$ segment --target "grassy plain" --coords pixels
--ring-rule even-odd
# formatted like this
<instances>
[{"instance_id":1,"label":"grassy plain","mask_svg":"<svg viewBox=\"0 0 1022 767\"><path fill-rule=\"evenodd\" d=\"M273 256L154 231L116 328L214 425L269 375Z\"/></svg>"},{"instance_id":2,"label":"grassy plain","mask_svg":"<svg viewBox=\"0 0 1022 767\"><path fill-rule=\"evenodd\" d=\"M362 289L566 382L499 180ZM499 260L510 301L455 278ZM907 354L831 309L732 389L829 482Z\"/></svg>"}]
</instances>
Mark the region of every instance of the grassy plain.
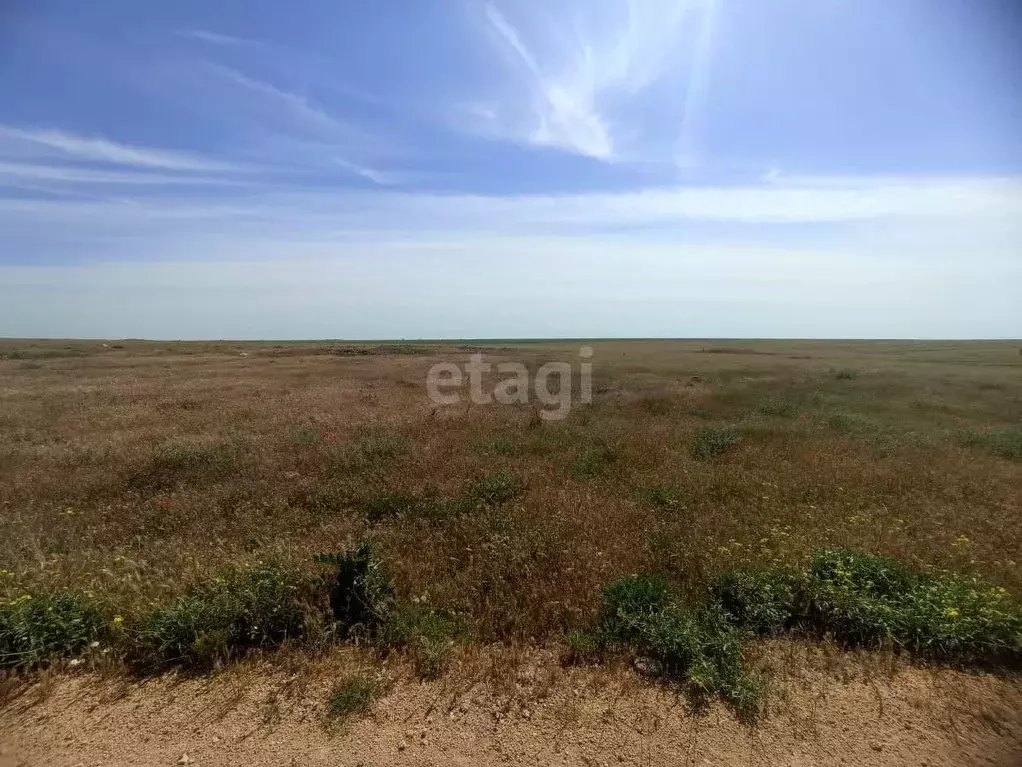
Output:
<instances>
[{"instance_id":1,"label":"grassy plain","mask_svg":"<svg viewBox=\"0 0 1022 767\"><path fill-rule=\"evenodd\" d=\"M815 548L838 547L893 557L920 572L976 574L1022 598L1022 359L1017 342L789 341L594 341L594 400L558 422L540 419L536 404L435 407L426 396L425 373L435 361L466 362L470 353L484 351L488 361L572 362L577 375L579 342L479 343L69 342L0 340L0 597L10 602L69 589L103 605L103 619L132 627L155 606L186 597L192 584L216 582L231 571L269 566L298 574L319 572L314 555L349 550L361 539L371 539L402 604L455 627L460 642L555 646L595 625L601 609L601 588L633 573L662 575L680 600L697 603L720 574L735 568L804 567ZM418 646L427 669L433 659L429 623Z\"/></svg>"}]
</instances>

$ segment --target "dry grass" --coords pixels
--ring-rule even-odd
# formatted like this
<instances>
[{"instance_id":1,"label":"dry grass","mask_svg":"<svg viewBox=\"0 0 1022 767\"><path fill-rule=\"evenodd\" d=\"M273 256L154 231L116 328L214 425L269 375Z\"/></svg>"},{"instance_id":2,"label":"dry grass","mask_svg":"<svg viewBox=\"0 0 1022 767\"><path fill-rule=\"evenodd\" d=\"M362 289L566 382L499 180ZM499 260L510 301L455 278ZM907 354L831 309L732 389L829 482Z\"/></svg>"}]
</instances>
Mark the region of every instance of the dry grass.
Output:
<instances>
[{"instance_id":1,"label":"dry grass","mask_svg":"<svg viewBox=\"0 0 1022 767\"><path fill-rule=\"evenodd\" d=\"M1022 360L1016 343L632 341L594 343L595 402L561 422L540 422L531 406L435 408L426 397L425 372L436 360L466 361L467 346L234 343L100 343L3 341L0 345L0 554L5 595L65 588L91 591L124 614L181 594L188 583L236 565L268 560L303 570L315 553L340 551L367 534L374 538L403 599L457 616L477 641L545 643L592 624L604 583L644 569L665 572L683 593L698 597L716 574L734 565L803 563L813 547L828 545L894 556L919 566L974 571L1022 596L1022 464L1014 451L1022 425ZM520 360L533 368L547 360L576 360L577 344L507 344L492 349L492 360ZM692 442L725 427L727 449L695 450ZM482 487L498 494L497 502L464 502Z\"/></svg>"}]
</instances>

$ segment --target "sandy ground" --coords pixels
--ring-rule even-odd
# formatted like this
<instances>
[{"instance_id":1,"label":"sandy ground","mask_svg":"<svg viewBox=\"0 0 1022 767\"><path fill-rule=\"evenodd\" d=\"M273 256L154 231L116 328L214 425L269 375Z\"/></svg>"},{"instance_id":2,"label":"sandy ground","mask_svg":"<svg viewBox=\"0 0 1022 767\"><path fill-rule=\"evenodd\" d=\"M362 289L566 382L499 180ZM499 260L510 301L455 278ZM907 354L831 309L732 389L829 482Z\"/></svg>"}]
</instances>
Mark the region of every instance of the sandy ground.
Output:
<instances>
[{"instance_id":1,"label":"sandy ground","mask_svg":"<svg viewBox=\"0 0 1022 767\"><path fill-rule=\"evenodd\" d=\"M68 767L102 765L326 765L337 766L443 765L447 767L506 765L839 765L1022 765L1022 680L914 668L842 681L839 675L818 674L789 681L774 694L768 715L753 727L738 723L723 707L695 714L681 697L625 671L573 670L519 674L503 683L421 683L403 676L364 718L331 728L324 726L325 703L332 682L330 674L288 674L285 669L267 667L223 673L211 679L128 681L90 675L56 676L9 699L0 713L0 766L33 765Z\"/></svg>"}]
</instances>

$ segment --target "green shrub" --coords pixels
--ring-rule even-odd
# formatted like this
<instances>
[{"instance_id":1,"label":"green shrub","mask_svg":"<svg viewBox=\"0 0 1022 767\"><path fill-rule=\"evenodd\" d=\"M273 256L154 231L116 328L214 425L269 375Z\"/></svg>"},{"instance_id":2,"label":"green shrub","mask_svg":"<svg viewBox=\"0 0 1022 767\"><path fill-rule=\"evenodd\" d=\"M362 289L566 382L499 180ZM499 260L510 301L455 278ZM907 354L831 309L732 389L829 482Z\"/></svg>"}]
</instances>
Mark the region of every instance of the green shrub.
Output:
<instances>
[{"instance_id":1,"label":"green shrub","mask_svg":"<svg viewBox=\"0 0 1022 767\"><path fill-rule=\"evenodd\" d=\"M745 634L728 623L711 608L692 610L683 605L660 575L640 575L621 579L604 588L602 617L597 633L608 641L629 648L639 656L653 662L658 671L667 678L685 682L699 702L712 695L719 695L742 715L752 715L758 708L762 698L762 683L743 668L741 655Z\"/></svg>"},{"instance_id":2,"label":"green shrub","mask_svg":"<svg viewBox=\"0 0 1022 767\"><path fill-rule=\"evenodd\" d=\"M858 371L851 369L841 369L836 372L835 377L838 380L855 380L858 376Z\"/></svg>"},{"instance_id":3,"label":"green shrub","mask_svg":"<svg viewBox=\"0 0 1022 767\"><path fill-rule=\"evenodd\" d=\"M690 449L691 455L695 458L702 460L718 457L742 442L742 435L739 429L731 424L724 426L712 426L702 427L696 430L692 438Z\"/></svg>"},{"instance_id":4,"label":"green shrub","mask_svg":"<svg viewBox=\"0 0 1022 767\"><path fill-rule=\"evenodd\" d=\"M327 708L327 721L336 722L341 721L367 713L381 692L379 683L365 675L351 677L340 682L334 686L328 699Z\"/></svg>"},{"instance_id":5,"label":"green shrub","mask_svg":"<svg viewBox=\"0 0 1022 767\"><path fill-rule=\"evenodd\" d=\"M808 568L800 572L774 569L735 571L723 574L713 587L713 598L722 615L732 623L767 635L790 628L817 635L827 634L846 644L864 646L891 645L937 659L958 662L1022 662L1022 611L1004 589L992 587L973 578L956 575L930 575L914 571L894 560L839 548L817 549Z\"/></svg>"},{"instance_id":6,"label":"green shrub","mask_svg":"<svg viewBox=\"0 0 1022 767\"><path fill-rule=\"evenodd\" d=\"M923 654L959 661L1022 660L1022 613L1003 589L993 588L974 579L955 575L931 576L911 571L890 559L859 554L845 549L822 549L815 553L811 566L809 621L845 642L857 644L892 643Z\"/></svg>"},{"instance_id":7,"label":"green shrub","mask_svg":"<svg viewBox=\"0 0 1022 767\"><path fill-rule=\"evenodd\" d=\"M672 486L666 485L654 485L642 490L639 495L641 502L650 507L665 512L675 512L684 510L686 506L682 493Z\"/></svg>"},{"instance_id":8,"label":"green shrub","mask_svg":"<svg viewBox=\"0 0 1022 767\"><path fill-rule=\"evenodd\" d=\"M375 636L391 618L394 605L394 586L387 576L372 544L362 540L356 547L344 553L317 555L315 561L335 567L335 571L330 587L330 605L336 628L347 636Z\"/></svg>"},{"instance_id":9,"label":"green shrub","mask_svg":"<svg viewBox=\"0 0 1022 767\"><path fill-rule=\"evenodd\" d=\"M805 613L805 608L801 603L804 595L803 581L799 573L780 570L763 569L759 570L733 570L726 572L717 579L712 590L712 599L721 615L734 624L748 628L760 634L775 634L792 627L797 618Z\"/></svg>"},{"instance_id":10,"label":"green shrub","mask_svg":"<svg viewBox=\"0 0 1022 767\"><path fill-rule=\"evenodd\" d=\"M518 477L509 471L502 471L494 473L486 474L474 480L467 489L466 496L477 503L488 506L494 506L509 502L522 494L524 490L524 485Z\"/></svg>"},{"instance_id":11,"label":"green shrub","mask_svg":"<svg viewBox=\"0 0 1022 767\"><path fill-rule=\"evenodd\" d=\"M49 595L23 595L0 606L0 668L28 668L40 665L55 659L77 655L100 637L104 627L103 616L97 607L81 595L63 592Z\"/></svg>"},{"instance_id":12,"label":"green shrub","mask_svg":"<svg viewBox=\"0 0 1022 767\"><path fill-rule=\"evenodd\" d=\"M302 636L306 626L306 613L302 585L295 577L274 566L260 565L251 569L232 573L194 586L183 596L144 615L133 628L133 636L128 657L140 669L150 671L176 666L196 670L206 670L251 648L276 646L289 638Z\"/></svg>"}]
</instances>

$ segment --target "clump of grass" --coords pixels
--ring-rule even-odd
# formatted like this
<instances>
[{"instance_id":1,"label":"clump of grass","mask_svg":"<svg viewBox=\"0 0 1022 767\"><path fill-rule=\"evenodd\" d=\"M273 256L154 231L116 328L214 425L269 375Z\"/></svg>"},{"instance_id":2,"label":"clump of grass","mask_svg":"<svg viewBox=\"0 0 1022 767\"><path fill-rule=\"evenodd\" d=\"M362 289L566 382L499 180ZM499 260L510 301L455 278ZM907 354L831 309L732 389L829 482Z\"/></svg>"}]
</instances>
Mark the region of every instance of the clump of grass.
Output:
<instances>
[{"instance_id":1,"label":"clump of grass","mask_svg":"<svg viewBox=\"0 0 1022 767\"><path fill-rule=\"evenodd\" d=\"M794 417L797 413L797 409L795 405L780 397L774 396L769 396L758 403L757 408L758 412L764 415L775 417Z\"/></svg>"},{"instance_id":2,"label":"clump of grass","mask_svg":"<svg viewBox=\"0 0 1022 767\"><path fill-rule=\"evenodd\" d=\"M405 648L419 676L426 679L436 679L449 667L458 638L464 633L461 623L456 617L440 612L405 608L396 612L387 627L386 638L389 645Z\"/></svg>"},{"instance_id":3,"label":"clump of grass","mask_svg":"<svg viewBox=\"0 0 1022 767\"><path fill-rule=\"evenodd\" d=\"M984 427L984 430L975 430L961 431L957 436L957 440L960 445L968 447L976 446L993 455L1011 460L1022 460L1022 427L1004 427L994 428Z\"/></svg>"},{"instance_id":4,"label":"clump of grass","mask_svg":"<svg viewBox=\"0 0 1022 767\"><path fill-rule=\"evenodd\" d=\"M369 712L382 691L379 683L367 675L361 674L344 679L334 686L327 701L327 709L326 713L328 722L337 723Z\"/></svg>"},{"instance_id":5,"label":"clump of grass","mask_svg":"<svg viewBox=\"0 0 1022 767\"><path fill-rule=\"evenodd\" d=\"M568 647L570 654L567 660L572 663L579 664L587 664L597 662L602 655L604 647L604 638L595 632L585 631L576 631L570 633L567 638Z\"/></svg>"},{"instance_id":6,"label":"clump of grass","mask_svg":"<svg viewBox=\"0 0 1022 767\"><path fill-rule=\"evenodd\" d=\"M597 635L603 643L628 648L647 661L646 667L654 669L668 679L684 682L696 701L702 703L710 696L719 695L741 715L753 716L761 704L764 689L761 681L742 666L742 649L745 633L727 623L719 614L709 607L693 610L685 606L660 575L640 575L623 578L607 586L603 593L603 609Z\"/></svg>"},{"instance_id":7,"label":"clump of grass","mask_svg":"<svg viewBox=\"0 0 1022 767\"><path fill-rule=\"evenodd\" d=\"M593 479L604 475L612 463L618 459L618 453L616 449L602 442L595 442L578 449L572 459L570 466L572 476L578 479Z\"/></svg>"},{"instance_id":8,"label":"clump of grass","mask_svg":"<svg viewBox=\"0 0 1022 767\"><path fill-rule=\"evenodd\" d=\"M105 623L99 608L82 595L66 592L45 595L24 594L0 606L0 668L32 668L60 658L72 657L80 653L101 636Z\"/></svg>"},{"instance_id":9,"label":"clump of grass","mask_svg":"<svg viewBox=\"0 0 1022 767\"><path fill-rule=\"evenodd\" d=\"M851 369L839 369L835 374L836 380L854 380L859 376L858 371Z\"/></svg>"},{"instance_id":10,"label":"clump of grass","mask_svg":"<svg viewBox=\"0 0 1022 767\"><path fill-rule=\"evenodd\" d=\"M302 583L292 574L272 565L260 565L250 569L233 572L195 585L183 596L166 605L160 605L141 617L131 629L132 637L128 658L141 670L154 671L173 666L194 670L207 670L252 648L277 646L287 639L302 636L306 627L306 609Z\"/></svg>"},{"instance_id":11,"label":"clump of grass","mask_svg":"<svg viewBox=\"0 0 1022 767\"><path fill-rule=\"evenodd\" d=\"M827 634L848 645L900 647L933 658L958 662L1022 662L1022 611L1003 588L994 588L973 578L953 574L931 575L914 571L894 560L837 548L817 549L808 568L802 572L771 570L730 572L721 577L714 588L715 599L730 622L767 634L790 628L814 634Z\"/></svg>"},{"instance_id":12,"label":"clump of grass","mask_svg":"<svg viewBox=\"0 0 1022 767\"><path fill-rule=\"evenodd\" d=\"M294 431L293 440L295 444L303 446L309 446L321 444L324 440L323 434L320 430L309 427L300 427Z\"/></svg>"},{"instance_id":13,"label":"clump of grass","mask_svg":"<svg viewBox=\"0 0 1022 767\"><path fill-rule=\"evenodd\" d=\"M722 455L737 446L742 440L742 434L738 427L730 425L722 426L708 426L697 429L693 435L690 445L690 452L693 457L702 460L711 459Z\"/></svg>"},{"instance_id":14,"label":"clump of grass","mask_svg":"<svg viewBox=\"0 0 1022 767\"><path fill-rule=\"evenodd\" d=\"M656 416L665 416L670 414L673 408L674 403L669 396L661 394L650 394L643 397L639 400L639 405L646 413Z\"/></svg>"},{"instance_id":15,"label":"clump of grass","mask_svg":"<svg viewBox=\"0 0 1022 767\"><path fill-rule=\"evenodd\" d=\"M146 490L167 489L186 482L211 482L225 479L235 472L239 465L242 453L241 445L235 440L212 442L170 441L157 445L150 454L129 470L127 479L129 486Z\"/></svg>"},{"instance_id":16,"label":"clump of grass","mask_svg":"<svg viewBox=\"0 0 1022 767\"><path fill-rule=\"evenodd\" d=\"M519 442L504 438L495 438L485 442L481 445L482 449L490 453L505 456L514 456L521 455L524 451L523 445Z\"/></svg>"},{"instance_id":17,"label":"clump of grass","mask_svg":"<svg viewBox=\"0 0 1022 767\"><path fill-rule=\"evenodd\" d=\"M520 496L524 491L524 485L519 477L509 471L504 470L498 472L485 474L472 481L466 491L466 496L477 503L488 506L494 506L509 502Z\"/></svg>"},{"instance_id":18,"label":"clump of grass","mask_svg":"<svg viewBox=\"0 0 1022 767\"><path fill-rule=\"evenodd\" d=\"M352 464L357 468L372 468L403 455L407 449L407 439L401 434L383 430L374 430L366 433L358 439L352 448L350 458Z\"/></svg>"},{"instance_id":19,"label":"clump of grass","mask_svg":"<svg viewBox=\"0 0 1022 767\"><path fill-rule=\"evenodd\" d=\"M685 497L678 489L670 485L658 484L642 489L639 494L640 501L645 505L663 512L677 512L686 509Z\"/></svg>"},{"instance_id":20,"label":"clump of grass","mask_svg":"<svg viewBox=\"0 0 1022 767\"><path fill-rule=\"evenodd\" d=\"M875 424L866 418L857 414L843 413L835 413L827 417L826 422L828 428L840 434L846 435L851 434L865 434L876 430Z\"/></svg>"},{"instance_id":21,"label":"clump of grass","mask_svg":"<svg viewBox=\"0 0 1022 767\"><path fill-rule=\"evenodd\" d=\"M376 523L386 519L401 516L418 510L423 503L413 494L402 492L384 492L362 502L359 506L369 522Z\"/></svg>"},{"instance_id":22,"label":"clump of grass","mask_svg":"<svg viewBox=\"0 0 1022 767\"><path fill-rule=\"evenodd\" d=\"M343 553L316 555L316 562L334 567L335 571L330 586L330 604L336 630L348 637L376 636L392 617L395 590L371 542L362 540L357 546Z\"/></svg>"}]
</instances>

